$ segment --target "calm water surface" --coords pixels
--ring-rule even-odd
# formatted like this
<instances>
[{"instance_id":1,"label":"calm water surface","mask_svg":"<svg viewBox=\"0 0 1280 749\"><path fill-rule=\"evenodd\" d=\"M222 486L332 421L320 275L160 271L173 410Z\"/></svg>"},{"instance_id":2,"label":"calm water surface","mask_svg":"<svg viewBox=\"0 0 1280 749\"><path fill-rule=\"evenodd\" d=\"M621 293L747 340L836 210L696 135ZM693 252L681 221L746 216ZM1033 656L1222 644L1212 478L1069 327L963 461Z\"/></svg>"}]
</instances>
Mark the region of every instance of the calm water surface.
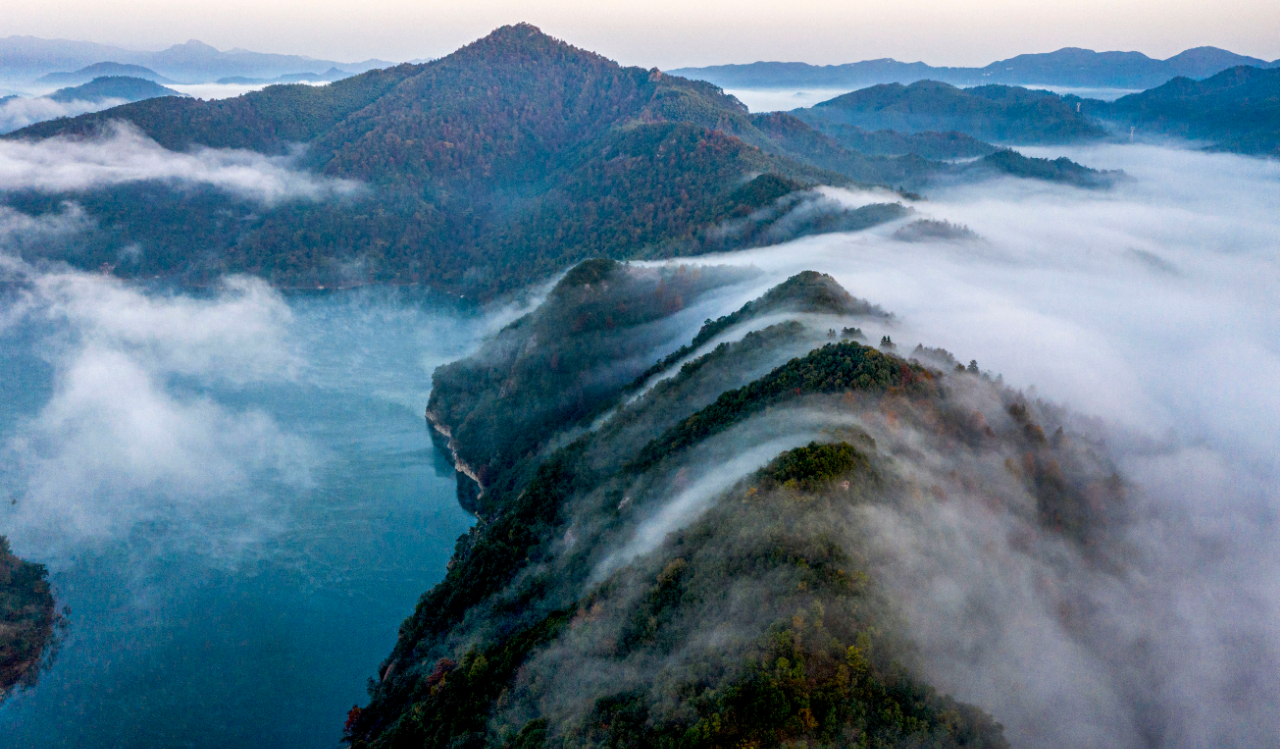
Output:
<instances>
[{"instance_id":1,"label":"calm water surface","mask_svg":"<svg viewBox=\"0 0 1280 749\"><path fill-rule=\"evenodd\" d=\"M182 430L199 429L201 413L221 414L233 432L247 423L275 437L232 444L232 454L218 456L220 475L236 475L237 483L226 491L175 481L148 483L144 475L134 496L112 495L128 522L111 533L71 532L66 519L32 528L39 500L28 492L40 471L69 458L30 434L74 434L65 430L69 418L80 431L105 423L101 406L73 411L82 400L57 395L71 388L77 362L96 354L85 331L69 336L60 328L73 324L37 316L0 329L0 439L11 462L0 479L0 531L12 536L16 553L49 565L60 603L68 607L69 626L54 663L35 686L0 705L0 747L336 747L347 709L364 701L366 681L391 648L399 625L418 597L441 578L457 536L472 521L457 507L452 469L433 451L421 416L436 365L466 354L492 322L433 300L423 292L363 291L274 297L275 306L288 311L279 328L292 362L286 376L238 379L228 375L205 377L198 362L151 373L158 392L186 409ZM120 384L125 423L151 423L145 405L133 406ZM15 466L15 451L27 456L27 467ZM95 502L95 483L80 501ZM63 432L32 425L56 422ZM270 455L234 455L236 448ZM291 460L288 471L271 464Z\"/></svg>"}]
</instances>

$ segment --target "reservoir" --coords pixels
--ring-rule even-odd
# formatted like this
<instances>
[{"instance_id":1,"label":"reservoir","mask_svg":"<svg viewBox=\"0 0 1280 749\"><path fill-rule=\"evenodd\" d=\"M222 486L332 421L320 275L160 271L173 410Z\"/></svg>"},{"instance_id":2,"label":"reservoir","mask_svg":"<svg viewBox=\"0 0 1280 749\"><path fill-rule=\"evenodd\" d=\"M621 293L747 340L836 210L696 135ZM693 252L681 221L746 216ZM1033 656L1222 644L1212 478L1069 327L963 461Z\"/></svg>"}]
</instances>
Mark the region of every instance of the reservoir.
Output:
<instances>
[{"instance_id":1,"label":"reservoir","mask_svg":"<svg viewBox=\"0 0 1280 749\"><path fill-rule=\"evenodd\" d=\"M456 539L473 521L457 505L452 467L431 446L423 418L433 367L468 353L494 322L422 291L380 289L282 295L256 283L196 297L138 288L81 273L39 275L33 288L5 297L0 323L0 465L0 532L10 536L16 554L46 564L68 623L56 657L35 686L0 704L0 745L7 747L338 747L347 710L366 701L365 688L420 595L441 578Z\"/></svg>"}]
</instances>

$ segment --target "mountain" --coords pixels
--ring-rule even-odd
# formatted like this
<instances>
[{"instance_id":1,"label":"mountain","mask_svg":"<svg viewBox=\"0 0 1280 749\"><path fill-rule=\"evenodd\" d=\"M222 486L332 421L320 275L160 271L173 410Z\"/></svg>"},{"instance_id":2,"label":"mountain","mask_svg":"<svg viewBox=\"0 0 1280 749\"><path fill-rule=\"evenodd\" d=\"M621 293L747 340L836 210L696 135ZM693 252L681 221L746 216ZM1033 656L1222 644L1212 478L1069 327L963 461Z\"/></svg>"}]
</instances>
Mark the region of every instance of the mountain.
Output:
<instances>
[{"instance_id":1,"label":"mountain","mask_svg":"<svg viewBox=\"0 0 1280 749\"><path fill-rule=\"evenodd\" d=\"M278 76L272 79L254 78L239 76L231 76L218 79L215 83L224 84L260 84L314 82L332 82L349 77L353 74L336 68L332 68L322 73L298 73Z\"/></svg>"},{"instance_id":2,"label":"mountain","mask_svg":"<svg viewBox=\"0 0 1280 749\"><path fill-rule=\"evenodd\" d=\"M618 64L545 35L530 25L506 26L438 61L369 72L324 86L280 85L228 100L152 99L78 117L40 123L4 137L34 139L58 136L95 137L126 121L167 149L235 148L282 156L307 145L298 165L317 175L359 182L363 189L337 201L289 201L273 207L211 190L175 190L168 184L143 183L65 195L10 193L4 202L29 214L56 211L69 199L84 207L95 227L78 243L50 255L83 267L111 266L120 275L162 276L202 284L225 272L247 272L286 286L419 283L468 297L490 297L558 272L587 257L664 257L733 249L823 231L851 231L902 217L906 207L890 203L853 211L806 189L818 184L865 184L912 190L939 176L954 176L969 169L915 156L871 156L848 149L788 113L754 114L715 86Z\"/></svg>"},{"instance_id":3,"label":"mountain","mask_svg":"<svg viewBox=\"0 0 1280 749\"><path fill-rule=\"evenodd\" d=\"M1139 52L1099 52L1078 48L1065 48L1049 53L1023 54L979 68L933 67L921 62L906 63L887 58L840 65L819 66L802 63L763 62L672 70L673 74L711 82L726 88L834 88L853 89L892 83L908 84L922 80L935 80L961 86L992 84L1094 88L1119 88L1142 89L1160 85L1177 76L1204 78L1234 66L1280 67L1280 59L1272 63L1212 47L1197 47L1164 60L1153 59Z\"/></svg>"},{"instance_id":4,"label":"mountain","mask_svg":"<svg viewBox=\"0 0 1280 749\"><path fill-rule=\"evenodd\" d=\"M97 78L111 76L123 76L148 80L160 84L171 84L175 82L143 66L105 62L84 67L77 71L65 73L51 73L36 79L35 84L65 86L72 86L87 83Z\"/></svg>"},{"instance_id":5,"label":"mountain","mask_svg":"<svg viewBox=\"0 0 1280 749\"><path fill-rule=\"evenodd\" d=\"M1123 486L1107 456L1061 426L1065 414L1028 400L939 349L917 348L910 357L859 343L859 326L892 324L892 317L820 273L804 272L703 327L687 345L676 348L708 300L759 281L742 270L719 267L638 268L594 259L570 271L537 310L513 323L475 355L436 370L428 417L434 435L458 461L460 495L480 520L458 543L444 580L421 598L370 686L370 702L347 716L347 737L354 748L422 747L873 746L1007 747L1001 726L980 708L941 694L923 676L898 604L922 585L920 557L878 521L893 516L916 528L939 508L1038 542L1010 545L1020 564L1050 564L1068 548L1091 559L1092 574L1119 575L1111 533L1127 517ZM1050 589L1087 619L1089 611L1069 604L1070 579L1062 572ZM1091 653L1108 647L1082 623L1079 648ZM907 590L890 583L899 562L914 571Z\"/></svg>"},{"instance_id":6,"label":"mountain","mask_svg":"<svg viewBox=\"0 0 1280 749\"><path fill-rule=\"evenodd\" d=\"M814 119L811 124L842 146L850 150L870 155L894 156L908 154L914 154L926 159L959 159L985 156L1001 150L995 146L954 130L945 132L930 131L907 134L893 130L880 130L870 131L857 126Z\"/></svg>"},{"instance_id":7,"label":"mountain","mask_svg":"<svg viewBox=\"0 0 1280 749\"><path fill-rule=\"evenodd\" d=\"M159 52L133 50L87 42L42 39L28 36L11 36L0 40L0 78L10 80L28 80L47 75L77 75L59 72L112 63L120 65L146 67L150 73L173 80L156 80L161 83L177 82L190 83L212 82L219 78L233 76L272 78L283 75L303 73L321 74L333 67L352 74L391 66L395 63L373 59L350 64L301 56L259 53L236 49L224 52L196 40L172 46ZM97 75L122 74L151 78L136 71L102 69ZM50 81L54 85L64 85L83 81L69 79Z\"/></svg>"},{"instance_id":8,"label":"mountain","mask_svg":"<svg viewBox=\"0 0 1280 749\"><path fill-rule=\"evenodd\" d=\"M14 556L5 537L0 536L0 703L14 688L35 683L40 664L52 642L58 618L48 580L47 570L41 565L24 561Z\"/></svg>"},{"instance_id":9,"label":"mountain","mask_svg":"<svg viewBox=\"0 0 1280 749\"><path fill-rule=\"evenodd\" d=\"M1177 78L1157 88L1123 97L1113 102L1081 100L1081 110L1090 115L1111 122L1123 130L1133 127L1135 134L1177 137L1210 142L1215 150L1257 155L1280 156L1280 70L1242 66L1227 70L1201 81L1184 78Z\"/></svg>"},{"instance_id":10,"label":"mountain","mask_svg":"<svg viewBox=\"0 0 1280 749\"><path fill-rule=\"evenodd\" d=\"M155 69L180 80L195 82L213 81L223 77L236 76L271 78L283 75L306 73L322 74L333 67L351 73L364 72L371 69L388 67L394 64L376 59L347 64L301 56L260 53L241 50L220 51L197 40L191 40L150 55L148 64Z\"/></svg>"},{"instance_id":11,"label":"mountain","mask_svg":"<svg viewBox=\"0 0 1280 749\"><path fill-rule=\"evenodd\" d=\"M964 89L936 81L919 81L910 85L886 84L858 90L792 113L809 124L834 133L839 126L848 125L871 130L887 129L907 133L930 131L957 131L977 139L996 142L1031 143L1064 143L1102 137L1106 133L1096 124L1053 93L999 85L990 85Z\"/></svg>"},{"instance_id":12,"label":"mountain","mask_svg":"<svg viewBox=\"0 0 1280 749\"><path fill-rule=\"evenodd\" d=\"M88 83L78 86L59 89L47 97L58 102L82 101L97 102L109 100L121 100L133 102L159 97L187 97L187 95L145 79L123 76L106 76L96 78Z\"/></svg>"}]
</instances>

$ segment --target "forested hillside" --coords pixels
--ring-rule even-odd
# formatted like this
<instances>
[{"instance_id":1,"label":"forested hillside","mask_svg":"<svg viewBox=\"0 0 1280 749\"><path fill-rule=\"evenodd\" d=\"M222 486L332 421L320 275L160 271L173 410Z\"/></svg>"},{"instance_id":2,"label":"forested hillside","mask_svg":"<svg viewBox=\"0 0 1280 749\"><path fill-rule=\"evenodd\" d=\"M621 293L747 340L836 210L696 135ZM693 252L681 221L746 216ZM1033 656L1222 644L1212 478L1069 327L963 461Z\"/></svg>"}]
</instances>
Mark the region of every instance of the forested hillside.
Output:
<instances>
[{"instance_id":1,"label":"forested hillside","mask_svg":"<svg viewBox=\"0 0 1280 749\"><path fill-rule=\"evenodd\" d=\"M591 260L571 271L541 309L512 326L478 354L437 371L430 418L438 435L466 460L484 493L473 504L482 519L458 544L445 581L423 596L370 687L371 702L350 712L346 734L354 747L695 747L760 746L1005 747L1002 728L990 715L938 692L922 677L898 603L906 593L886 584L876 552L875 514L926 514L942 507L1004 518L1017 534L1044 535L1054 547L1020 547L1027 564L1047 563L1062 542L1107 569L1107 538L1124 513L1123 486L1104 457L1058 428L1060 415L1029 402L940 350L916 349L913 360L857 343L859 325L891 325L892 317L818 273L802 273L732 313L712 320L683 348L659 333L681 328L681 293L714 294L717 286L744 282L740 271L718 268L650 270ZM630 380L646 349L659 363Z\"/></svg>"},{"instance_id":2,"label":"forested hillside","mask_svg":"<svg viewBox=\"0 0 1280 749\"><path fill-rule=\"evenodd\" d=\"M61 102L82 101L97 102L107 100L121 100L133 102L160 97L182 97L186 95L146 79L126 76L103 76L78 86L60 89L49 95L50 99Z\"/></svg>"},{"instance_id":3,"label":"forested hillside","mask_svg":"<svg viewBox=\"0 0 1280 749\"><path fill-rule=\"evenodd\" d=\"M964 89L935 81L920 81L910 85L890 84L874 86L849 93L792 113L820 130L849 124L869 130L887 129L907 133L958 131L980 140L1002 143L1066 143L1103 137L1105 130L1053 93L1003 85L987 85Z\"/></svg>"},{"instance_id":4,"label":"forested hillside","mask_svg":"<svg viewBox=\"0 0 1280 749\"><path fill-rule=\"evenodd\" d=\"M786 240L785 226L795 223L799 233L859 229L902 215L902 207L851 214L836 204L794 196L777 205L821 209L801 222L780 222L775 200L817 184L865 184L906 191L921 189L931 179L965 170L913 154L888 155L848 148L789 114L755 115L715 86L616 63L543 34L531 25L506 26L438 61L372 71L324 86L282 85L223 101L157 98L75 118L39 123L8 137L30 140L103 137L124 121L167 149L236 148L277 156L294 153L296 167L361 186L337 199L287 200L273 206L223 190L154 180L66 193L9 192L3 202L28 214L57 213L70 199L86 211L85 232L44 248L44 256L125 276L162 277L203 285L228 272L250 272L285 286L425 283L451 293L486 299L590 257L634 258L692 254ZM983 145L959 141L951 150L939 143L940 153L984 151ZM749 187L762 174L771 188L765 191Z\"/></svg>"},{"instance_id":5,"label":"forested hillside","mask_svg":"<svg viewBox=\"0 0 1280 749\"><path fill-rule=\"evenodd\" d=\"M1209 142L1217 150L1255 155L1280 156L1280 68L1264 69L1240 65L1201 81L1180 77L1156 88L1123 97L1113 102L1082 100L1082 111L1098 118L1111 121L1124 130L1132 127L1135 133L1144 136L1170 136Z\"/></svg>"}]
</instances>

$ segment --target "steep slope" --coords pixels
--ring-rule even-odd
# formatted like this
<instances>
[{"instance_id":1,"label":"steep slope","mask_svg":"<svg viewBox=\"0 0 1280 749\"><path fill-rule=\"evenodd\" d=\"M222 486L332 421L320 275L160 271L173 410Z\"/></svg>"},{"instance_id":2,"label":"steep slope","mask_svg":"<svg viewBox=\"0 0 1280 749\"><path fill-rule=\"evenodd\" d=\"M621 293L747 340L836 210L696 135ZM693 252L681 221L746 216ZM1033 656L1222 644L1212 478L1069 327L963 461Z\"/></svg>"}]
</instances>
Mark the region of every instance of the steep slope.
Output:
<instances>
[{"instance_id":1,"label":"steep slope","mask_svg":"<svg viewBox=\"0 0 1280 749\"><path fill-rule=\"evenodd\" d=\"M957 131L981 140L1010 143L1065 143L1104 136L1103 130L1051 92L995 85L964 89L934 81L921 81L907 86L896 84L875 86L840 96L806 109L796 110L793 114L818 128L839 125L852 125L871 130L887 129L908 133Z\"/></svg>"},{"instance_id":2,"label":"steep slope","mask_svg":"<svg viewBox=\"0 0 1280 749\"><path fill-rule=\"evenodd\" d=\"M186 95L146 79L126 76L102 76L82 85L60 89L49 95L50 99L61 102L81 101L96 102L111 100L122 100L133 102L162 97L185 97Z\"/></svg>"},{"instance_id":3,"label":"steep slope","mask_svg":"<svg viewBox=\"0 0 1280 749\"><path fill-rule=\"evenodd\" d=\"M782 746L1007 747L1000 725L978 708L941 695L924 681L898 601L908 593L885 584L894 561L880 556L876 516L924 517L940 508L1007 519L1013 532L1054 539L1050 547L1021 546L1022 564L1060 564L1063 543L1106 568L1110 529L1123 515L1123 488L1106 459L1055 428L1062 417L1007 390L938 350L916 350L934 368L834 336L840 326L887 322L884 311L855 299L828 277L806 272L703 328L693 341L646 376L641 392L615 378L593 400L615 408L584 431L582 416L540 422L539 445L501 462L486 478L480 523L459 541L446 579L422 598L371 688L371 703L347 716L348 737L354 747ZM594 364L560 372L564 389L595 384L612 348L595 324L579 327L573 313L539 320L558 329L525 330L437 373L432 428L459 429L476 412L454 405L517 397L508 359L494 353L518 349L526 357L550 346L596 353ZM571 271L573 293L589 292L602 311L634 295L616 274L637 272L595 263ZM513 436L529 431L526 419L505 424Z\"/></svg>"},{"instance_id":4,"label":"steep slope","mask_svg":"<svg viewBox=\"0 0 1280 749\"><path fill-rule=\"evenodd\" d=\"M1212 142L1216 150L1258 155L1280 155L1280 70L1241 66L1224 71L1204 81L1177 78L1157 88L1123 97L1113 102L1082 101L1082 111L1102 119L1110 120L1122 128L1132 127L1142 135L1164 135Z\"/></svg>"}]
</instances>

